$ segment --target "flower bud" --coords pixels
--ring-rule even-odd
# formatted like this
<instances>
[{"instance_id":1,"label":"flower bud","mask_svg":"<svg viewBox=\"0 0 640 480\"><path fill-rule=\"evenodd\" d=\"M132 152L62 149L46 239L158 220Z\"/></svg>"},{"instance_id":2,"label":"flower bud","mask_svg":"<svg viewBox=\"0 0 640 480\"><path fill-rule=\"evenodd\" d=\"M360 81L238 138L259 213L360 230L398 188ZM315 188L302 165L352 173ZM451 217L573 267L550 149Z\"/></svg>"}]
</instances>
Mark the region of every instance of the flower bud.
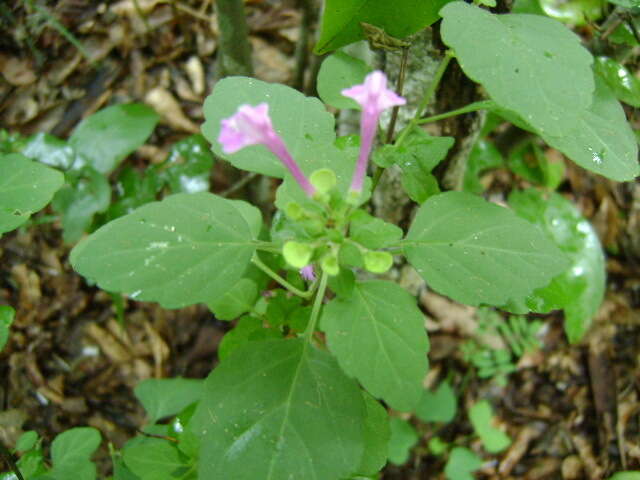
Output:
<instances>
[{"instance_id":1,"label":"flower bud","mask_svg":"<svg viewBox=\"0 0 640 480\"><path fill-rule=\"evenodd\" d=\"M393 262L393 258L391 254L387 252L379 251L369 251L364 254L364 259L365 269L371 272L380 274L386 272L392 266Z\"/></svg>"},{"instance_id":2,"label":"flower bud","mask_svg":"<svg viewBox=\"0 0 640 480\"><path fill-rule=\"evenodd\" d=\"M292 241L287 241L283 247L283 255L286 261L292 266L298 269L301 269L309 264L314 249L310 245Z\"/></svg>"}]
</instances>

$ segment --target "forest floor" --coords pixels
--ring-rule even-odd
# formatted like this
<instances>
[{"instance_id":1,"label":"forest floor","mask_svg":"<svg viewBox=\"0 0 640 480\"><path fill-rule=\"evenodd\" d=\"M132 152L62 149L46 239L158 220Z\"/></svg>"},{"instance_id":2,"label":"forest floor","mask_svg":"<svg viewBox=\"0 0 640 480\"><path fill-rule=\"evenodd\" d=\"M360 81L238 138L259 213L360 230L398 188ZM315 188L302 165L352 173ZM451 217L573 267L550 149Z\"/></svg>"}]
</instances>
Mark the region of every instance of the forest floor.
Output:
<instances>
[{"instance_id":1,"label":"forest floor","mask_svg":"<svg viewBox=\"0 0 640 480\"><path fill-rule=\"evenodd\" d=\"M431 292L420 295L420 304L427 317L431 344L431 369L424 386L431 387L446 376L459 394L456 420L436 430L412 419L421 437L406 465L386 467L383 479L443 479L444 460L429 453L427 441L436 434L444 440L482 452L478 439L473 439L464 408L481 398L490 398L500 427L514 440L508 450L496 455L482 454L484 462L477 478L556 479L601 479L620 469L640 469L640 184L615 184L568 165L561 193L574 201L594 226L606 250L608 278L605 299L586 338L577 345L568 345L559 313L538 317L544 321L540 349L521 358L505 386L472 374L459 349L478 327L474 308L458 305ZM153 304L124 300L124 323L119 322L113 299L74 273L67 260L71 246L63 244L60 225L54 221L8 233L0 241L0 302L13 306L17 313L8 345L0 355L0 442L10 447L24 430L34 429L48 442L57 434L73 426L88 425L98 428L106 441L96 457L103 475L110 471L107 442L119 447L144 425L144 414L131 389L142 379L181 376L202 379L217 364L216 347L231 324L216 320L204 305L168 311ZM151 139L127 161L140 168L165 158L174 141L197 132L203 120L202 103L214 84L217 24L210 1L123 0L108 6L86 0L67 0L53 3L48 13L20 6L1 13L0 55L0 127L26 136L43 130L64 138L86 116L112 103L145 102L163 116ZM295 69L294 54L302 14L289 2L255 1L248 2L248 17L257 78L272 82L293 83ZM237 180L221 161L211 174L212 192L224 191ZM502 185L509 174L497 170L482 181ZM82 45L80 49L51 22L51 16Z\"/></svg>"}]
</instances>

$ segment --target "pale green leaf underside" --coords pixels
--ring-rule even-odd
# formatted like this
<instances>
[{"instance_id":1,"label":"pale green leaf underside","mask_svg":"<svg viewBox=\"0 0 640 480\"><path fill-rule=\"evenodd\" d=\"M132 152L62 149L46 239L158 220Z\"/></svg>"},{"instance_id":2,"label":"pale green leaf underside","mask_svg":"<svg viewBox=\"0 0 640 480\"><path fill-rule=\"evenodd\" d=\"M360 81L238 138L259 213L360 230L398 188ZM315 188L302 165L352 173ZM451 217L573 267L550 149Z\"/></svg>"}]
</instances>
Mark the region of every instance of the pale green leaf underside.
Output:
<instances>
[{"instance_id":1,"label":"pale green leaf underside","mask_svg":"<svg viewBox=\"0 0 640 480\"><path fill-rule=\"evenodd\" d=\"M581 46L580 39L562 24L552 19L537 15L517 14L496 15L478 7L461 2L454 2L445 6L440 12L444 19L441 30L444 42L453 49L462 68L469 77L483 85L493 100L502 107L516 112L541 133L561 135L573 129L581 114L591 103L594 86L591 64L593 60L591 54Z\"/></svg>"},{"instance_id":2,"label":"pale green leaf underside","mask_svg":"<svg viewBox=\"0 0 640 480\"><path fill-rule=\"evenodd\" d=\"M515 215L512 211L488 202L474 195L460 192L448 192L430 198L419 209L404 243L405 251L409 261L433 289L457 301L470 305L505 305L512 299L521 300L537 288L546 285L555 276L568 267L568 261L558 249L537 227Z\"/></svg>"},{"instance_id":3,"label":"pale green leaf underside","mask_svg":"<svg viewBox=\"0 0 640 480\"><path fill-rule=\"evenodd\" d=\"M203 380L174 377L175 378L155 379L145 379L137 385L134 390L135 395L142 405L147 413L149 423L152 424L165 417L178 414L186 407L200 399L202 392Z\"/></svg>"},{"instance_id":4,"label":"pale green leaf underside","mask_svg":"<svg viewBox=\"0 0 640 480\"><path fill-rule=\"evenodd\" d=\"M428 368L427 355L429 344L424 325L424 317L416 305L415 299L399 286L390 282L376 280L357 284L349 298L338 297L325 307L321 323L322 328L326 333L329 347L346 373L357 378L373 396L384 399L391 407L403 411L410 411L415 407L422 393L422 382Z\"/></svg>"},{"instance_id":5,"label":"pale green leaf underside","mask_svg":"<svg viewBox=\"0 0 640 480\"><path fill-rule=\"evenodd\" d=\"M363 453L363 442L365 409L362 395L356 383L345 376L331 356L300 339L254 341L238 349L212 372L206 381L203 398L191 424L196 426L202 438L199 479L227 478L237 480L279 480L283 479L334 480L346 477L357 467Z\"/></svg>"},{"instance_id":6,"label":"pale green leaf underside","mask_svg":"<svg viewBox=\"0 0 640 480\"><path fill-rule=\"evenodd\" d=\"M52 199L53 195L64 183L64 176L58 171L34 161L30 160L20 154L11 154L0 157L0 214L0 234L14 229L26 222L31 215L41 209Z\"/></svg>"},{"instance_id":7,"label":"pale green leaf underside","mask_svg":"<svg viewBox=\"0 0 640 480\"><path fill-rule=\"evenodd\" d=\"M314 143L331 143L335 140L334 117L326 111L324 106L318 99L305 96L292 88L278 84L272 84L246 77L227 77L217 83L212 93L205 101L204 106L205 122L202 127L203 134L211 144L214 153L228 160L238 168L271 176L282 178L286 170L278 158L262 145L252 145L232 154L223 153L218 138L221 126L221 120L232 116L242 104L247 104L254 106L264 102L268 103L270 115L274 129L283 139L290 153L296 161L304 154L312 155L315 149Z\"/></svg>"},{"instance_id":8,"label":"pale green leaf underside","mask_svg":"<svg viewBox=\"0 0 640 480\"><path fill-rule=\"evenodd\" d=\"M108 291L126 293L138 300L155 301L167 308L175 308L208 301L221 295L242 276L255 250L255 241L252 234L253 229L247 222L247 205L239 209L238 202L225 199L209 193L204 192L192 194L179 194L168 197L161 202L150 203L127 215L105 225L75 247L71 254L71 262L75 270Z\"/></svg>"}]
</instances>

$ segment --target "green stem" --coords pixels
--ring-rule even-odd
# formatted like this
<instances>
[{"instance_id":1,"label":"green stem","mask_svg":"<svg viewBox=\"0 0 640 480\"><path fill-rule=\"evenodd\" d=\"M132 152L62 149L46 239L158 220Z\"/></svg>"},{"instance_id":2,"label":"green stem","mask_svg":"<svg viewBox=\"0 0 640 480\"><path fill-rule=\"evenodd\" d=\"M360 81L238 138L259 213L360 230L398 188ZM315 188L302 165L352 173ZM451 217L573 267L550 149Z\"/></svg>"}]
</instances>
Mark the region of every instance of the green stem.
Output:
<instances>
[{"instance_id":1,"label":"green stem","mask_svg":"<svg viewBox=\"0 0 640 480\"><path fill-rule=\"evenodd\" d=\"M395 143L396 146L400 146L407 136L410 131L418 124L423 112L427 107L431 101L450 62L454 55L452 51L448 50L438 66L431 83L430 83L423 96L423 97L414 117L401 133L398 139Z\"/></svg>"},{"instance_id":2,"label":"green stem","mask_svg":"<svg viewBox=\"0 0 640 480\"><path fill-rule=\"evenodd\" d=\"M495 104L492 100L487 100L483 101L474 102L463 107L440 114L420 119L420 120L416 123L420 125L437 121L459 115L480 110L488 109L492 108Z\"/></svg>"},{"instance_id":3,"label":"green stem","mask_svg":"<svg viewBox=\"0 0 640 480\"><path fill-rule=\"evenodd\" d=\"M271 269L259 259L258 255L254 254L252 261L256 266L262 270L271 278L277 282L282 286L292 293L305 299L310 297L313 293L313 289L303 291L299 289L292 285L287 281Z\"/></svg>"},{"instance_id":4,"label":"green stem","mask_svg":"<svg viewBox=\"0 0 640 480\"><path fill-rule=\"evenodd\" d=\"M309 323L304 333L304 338L310 343L316 326L319 315L322 302L324 298L327 286L328 276L325 272L322 272L318 289L314 301L310 318Z\"/></svg>"}]
</instances>

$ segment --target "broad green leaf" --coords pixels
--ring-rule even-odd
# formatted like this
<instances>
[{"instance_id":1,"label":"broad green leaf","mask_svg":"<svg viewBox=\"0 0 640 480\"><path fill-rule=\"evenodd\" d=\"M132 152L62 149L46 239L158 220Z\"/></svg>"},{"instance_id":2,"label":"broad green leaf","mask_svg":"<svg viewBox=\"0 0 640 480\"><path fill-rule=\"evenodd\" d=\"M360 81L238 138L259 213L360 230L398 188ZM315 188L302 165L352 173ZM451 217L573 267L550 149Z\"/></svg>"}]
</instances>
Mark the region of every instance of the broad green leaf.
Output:
<instances>
[{"instance_id":1,"label":"broad green leaf","mask_svg":"<svg viewBox=\"0 0 640 480\"><path fill-rule=\"evenodd\" d=\"M608 0L609 2L623 7L628 8L640 7L640 0Z\"/></svg>"},{"instance_id":2,"label":"broad green leaf","mask_svg":"<svg viewBox=\"0 0 640 480\"><path fill-rule=\"evenodd\" d=\"M596 84L596 89L591 107L572 125L573 129L565 135L559 136L541 133L542 138L551 146L559 150L576 163L586 169L617 181L628 181L634 179L640 172L638 161L638 147L632 131L626 119L624 111L607 86L599 80Z\"/></svg>"},{"instance_id":3,"label":"broad green leaf","mask_svg":"<svg viewBox=\"0 0 640 480\"><path fill-rule=\"evenodd\" d=\"M639 41L634 34L634 32L630 24L628 24L632 22L623 22L609 35L608 39L613 43L627 45L633 47L640 45ZM640 20L634 20L632 16L631 21L635 24L636 28L640 24Z\"/></svg>"},{"instance_id":4,"label":"broad green leaf","mask_svg":"<svg viewBox=\"0 0 640 480\"><path fill-rule=\"evenodd\" d=\"M71 251L71 262L75 270L95 282L104 290L126 293L135 299L158 302L166 308L177 308L195 303L206 302L225 293L229 287L242 276L255 250L254 234L244 215L255 210L255 217L259 216L258 210L238 201L228 200L206 192L192 194L179 194L167 197L161 202L153 202L100 228Z\"/></svg>"},{"instance_id":5,"label":"broad green leaf","mask_svg":"<svg viewBox=\"0 0 640 480\"><path fill-rule=\"evenodd\" d=\"M419 438L417 433L412 425L406 420L396 417L390 417L390 430L391 434L388 446L388 460L392 463L398 465L404 464L409 458L410 451L417 442Z\"/></svg>"},{"instance_id":6,"label":"broad green leaf","mask_svg":"<svg viewBox=\"0 0 640 480\"><path fill-rule=\"evenodd\" d=\"M76 169L88 164L101 173L110 173L120 162L143 144L151 134L159 119L158 115L150 107L140 104L122 104L111 106L99 111L83 120L75 129L69 139L69 143L80 157L74 164L72 168Z\"/></svg>"},{"instance_id":7,"label":"broad green leaf","mask_svg":"<svg viewBox=\"0 0 640 480\"><path fill-rule=\"evenodd\" d=\"M568 133L579 120L580 116L590 106L594 84L591 68L592 58L590 53L582 47L578 36L556 21L542 16L518 14L495 15L478 7L461 2L452 2L440 10L443 17L441 32L444 42L453 49L462 68L469 77L483 85L493 100L502 107L516 112L541 133L552 135L562 135Z\"/></svg>"},{"instance_id":8,"label":"broad green leaf","mask_svg":"<svg viewBox=\"0 0 640 480\"><path fill-rule=\"evenodd\" d=\"M44 207L52 198L54 194L62 185L64 181L63 175L58 171L31 160L19 154L0 155L0 169L3 173L0 183L0 234L13 230L27 221L31 215Z\"/></svg>"},{"instance_id":9,"label":"broad green leaf","mask_svg":"<svg viewBox=\"0 0 640 480\"><path fill-rule=\"evenodd\" d=\"M318 94L324 103L339 109L361 109L360 105L353 99L342 95L342 90L357 84L362 84L365 76L372 70L364 61L340 51L332 54L323 61L318 74L317 85Z\"/></svg>"},{"instance_id":10,"label":"broad green leaf","mask_svg":"<svg viewBox=\"0 0 640 480\"><path fill-rule=\"evenodd\" d=\"M41 448L37 448L24 453L17 462L17 465L24 477L27 479L35 478L40 479L47 471L44 458L43 453ZM12 474L5 480L17 480L13 474Z\"/></svg>"},{"instance_id":11,"label":"broad green leaf","mask_svg":"<svg viewBox=\"0 0 640 480\"><path fill-rule=\"evenodd\" d=\"M335 140L334 119L326 110L323 104L316 98L306 97L292 88L279 84L271 84L248 77L228 77L219 81L204 103L205 122L202 128L203 135L211 143L213 152L217 155L228 160L238 168L280 178L284 176L286 170L279 159L265 147L261 145L255 145L244 148L233 154L224 154L218 141L222 120L232 116L242 104L257 105L264 102L269 104L269 112L274 129L280 134L293 158L298 162L302 156L313 157L317 144L330 144ZM318 161L314 169L326 166Z\"/></svg>"},{"instance_id":12,"label":"broad green leaf","mask_svg":"<svg viewBox=\"0 0 640 480\"><path fill-rule=\"evenodd\" d=\"M142 480L167 480L184 478L183 475L187 472L189 468L186 464L186 458L183 456L175 445L166 440L158 438L138 437L128 442L123 449L123 459L126 466L129 470Z\"/></svg>"},{"instance_id":13,"label":"broad green leaf","mask_svg":"<svg viewBox=\"0 0 640 480\"><path fill-rule=\"evenodd\" d=\"M383 468L387 460L388 445L391 433L389 423L389 418L386 409L376 400L370 395L363 391L366 416L364 429L365 449L357 471L359 474L368 475L374 475Z\"/></svg>"},{"instance_id":14,"label":"broad green leaf","mask_svg":"<svg viewBox=\"0 0 640 480\"><path fill-rule=\"evenodd\" d=\"M503 450L509 446L511 441L508 435L493 426L493 412L491 406L488 401L482 400L472 406L469 410L469 417L475 432L480 438L486 450L490 453L497 453Z\"/></svg>"},{"instance_id":15,"label":"broad green leaf","mask_svg":"<svg viewBox=\"0 0 640 480\"><path fill-rule=\"evenodd\" d=\"M605 57L596 57L594 65L594 70L606 83L618 99L634 107L640 107L640 80L622 65L611 58Z\"/></svg>"},{"instance_id":16,"label":"broad green leaf","mask_svg":"<svg viewBox=\"0 0 640 480\"><path fill-rule=\"evenodd\" d=\"M422 396L415 410L416 416L425 422L438 422L449 423L455 416L457 405L457 400L454 392L448 381L442 381L436 390L432 392L427 390L423 391Z\"/></svg>"},{"instance_id":17,"label":"broad green leaf","mask_svg":"<svg viewBox=\"0 0 640 480\"><path fill-rule=\"evenodd\" d=\"M214 158L207 142L201 134L195 134L177 142L173 145L167 158L163 164L164 175L172 193L195 193L203 191L209 191L211 169L214 163Z\"/></svg>"},{"instance_id":18,"label":"broad green leaf","mask_svg":"<svg viewBox=\"0 0 640 480\"><path fill-rule=\"evenodd\" d=\"M15 153L22 153L23 150L28 142L28 139L17 133L11 133L4 129L0 128L0 155Z\"/></svg>"},{"instance_id":19,"label":"broad green leaf","mask_svg":"<svg viewBox=\"0 0 640 480\"><path fill-rule=\"evenodd\" d=\"M350 233L349 237L353 240L370 249L378 249L398 242L403 237L403 232L399 227L372 216L363 210L357 210L350 216Z\"/></svg>"},{"instance_id":20,"label":"broad green leaf","mask_svg":"<svg viewBox=\"0 0 640 480\"><path fill-rule=\"evenodd\" d=\"M15 311L11 306L2 305L0 308L0 352L4 349L9 337L10 327L14 319Z\"/></svg>"},{"instance_id":21,"label":"broad green leaf","mask_svg":"<svg viewBox=\"0 0 640 480\"><path fill-rule=\"evenodd\" d=\"M559 194L551 193L546 196L537 190L530 189L523 191L514 191L509 198L509 203L518 215L540 226L570 260L570 265L564 272L554 278L548 286L538 290L527 299L527 306L534 311L543 312L561 308L565 309L565 329L571 343L579 341L588 328L604 297L606 277L604 257L598 237L592 226L580 213L574 205Z\"/></svg>"},{"instance_id":22,"label":"broad green leaf","mask_svg":"<svg viewBox=\"0 0 640 480\"><path fill-rule=\"evenodd\" d=\"M164 379L146 379L137 384L134 391L136 397L142 404L147 414L149 423L152 424L165 417L176 415L189 405L199 400L202 394L203 385L203 381L199 379L191 379L176 377Z\"/></svg>"},{"instance_id":23,"label":"broad green leaf","mask_svg":"<svg viewBox=\"0 0 640 480\"><path fill-rule=\"evenodd\" d=\"M238 349L212 372L206 380L203 398L192 421L202 438L199 479L227 478L237 480L278 480L288 478L331 480L344 478L354 470L362 457L365 416L365 407L361 392L356 383L344 375L333 358L325 351L319 350L301 339L255 341Z\"/></svg>"},{"instance_id":24,"label":"broad green leaf","mask_svg":"<svg viewBox=\"0 0 640 480\"><path fill-rule=\"evenodd\" d=\"M480 182L480 177L483 172L487 170L499 167L503 164L503 159L501 154L493 143L485 139L480 139L474 146L468 159L464 177L463 190L472 193L482 193L485 189L484 185Z\"/></svg>"},{"instance_id":25,"label":"broad green leaf","mask_svg":"<svg viewBox=\"0 0 640 480\"><path fill-rule=\"evenodd\" d=\"M568 261L559 249L535 226L519 217L510 210L488 202L472 194L460 192L447 192L431 198L420 207L404 243L408 260L433 289L457 301L470 305L486 304L499 306L507 304L512 299L522 299L538 288L547 284L568 267Z\"/></svg>"},{"instance_id":26,"label":"broad green leaf","mask_svg":"<svg viewBox=\"0 0 640 480\"><path fill-rule=\"evenodd\" d=\"M232 320L251 310L258 296L258 288L256 282L250 279L245 278L241 278L223 295L208 303L210 309L219 320Z\"/></svg>"},{"instance_id":27,"label":"broad green leaf","mask_svg":"<svg viewBox=\"0 0 640 480\"><path fill-rule=\"evenodd\" d=\"M356 284L350 297L337 297L326 305L322 315L321 326L326 333L329 347L346 373L357 378L360 382L373 396L384 399L394 410L411 411L419 400L422 390L422 382L428 368L427 355L429 344L424 325L424 318L417 306L415 298L395 283L377 280Z\"/></svg>"},{"instance_id":28,"label":"broad green leaf","mask_svg":"<svg viewBox=\"0 0 640 480\"><path fill-rule=\"evenodd\" d=\"M482 464L482 460L474 453L470 450L464 447L455 447L451 452L444 471L448 480L474 480L475 476L471 473L480 468Z\"/></svg>"},{"instance_id":29,"label":"broad green leaf","mask_svg":"<svg viewBox=\"0 0 640 480\"><path fill-rule=\"evenodd\" d=\"M109 207L111 196L111 187L106 176L89 166L87 166L78 171L67 173L67 183L58 191L53 199L52 205L55 211L62 214L63 237L66 243L76 243L90 228L96 213L103 212Z\"/></svg>"},{"instance_id":30,"label":"broad green leaf","mask_svg":"<svg viewBox=\"0 0 640 480\"><path fill-rule=\"evenodd\" d=\"M218 349L218 358L222 361L229 357L235 350L247 343L272 338L278 338L282 337L281 333L276 329L272 328L265 328L261 320L251 316L244 316L238 320L236 326L225 334L220 343Z\"/></svg>"},{"instance_id":31,"label":"broad green leaf","mask_svg":"<svg viewBox=\"0 0 640 480\"><path fill-rule=\"evenodd\" d=\"M71 478L82 480L92 480L96 478L96 467L90 460L91 456L99 446L101 442L101 435L97 429L89 427L77 427L65 431L57 436L52 443L51 448L51 457L53 465L51 476L59 480L65 480Z\"/></svg>"},{"instance_id":32,"label":"broad green leaf","mask_svg":"<svg viewBox=\"0 0 640 480\"><path fill-rule=\"evenodd\" d=\"M391 2L384 0L326 0L324 7L320 37L315 47L315 52L319 54L326 53L364 38L361 22L372 24L385 30L387 34L397 38L404 38L435 22L439 18L438 12L442 6L450 0L434 0L419 2L412 0L398 0Z\"/></svg>"},{"instance_id":33,"label":"broad green leaf","mask_svg":"<svg viewBox=\"0 0 640 480\"><path fill-rule=\"evenodd\" d=\"M30 137L21 153L27 157L47 165L64 170L71 168L75 160L76 155L73 149L67 142L47 133L41 132Z\"/></svg>"}]
</instances>

